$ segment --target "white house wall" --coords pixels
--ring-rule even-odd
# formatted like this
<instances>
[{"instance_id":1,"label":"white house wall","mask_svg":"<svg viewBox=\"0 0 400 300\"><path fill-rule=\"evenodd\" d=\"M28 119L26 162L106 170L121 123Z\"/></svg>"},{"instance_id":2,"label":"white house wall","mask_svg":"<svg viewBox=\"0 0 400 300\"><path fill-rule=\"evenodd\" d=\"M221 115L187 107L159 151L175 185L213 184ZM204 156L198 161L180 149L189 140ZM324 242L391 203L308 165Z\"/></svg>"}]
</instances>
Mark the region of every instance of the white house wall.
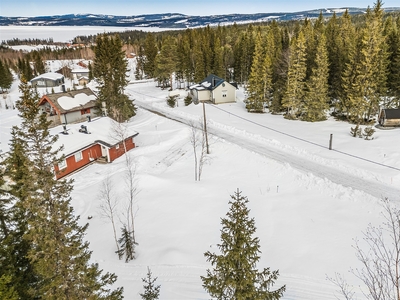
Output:
<instances>
[{"instance_id":1,"label":"white house wall","mask_svg":"<svg viewBox=\"0 0 400 300\"><path fill-rule=\"evenodd\" d=\"M215 104L236 102L236 88L230 84L226 83L225 82L224 86L221 84L213 90L213 101ZM226 97L222 97L225 93Z\"/></svg>"}]
</instances>

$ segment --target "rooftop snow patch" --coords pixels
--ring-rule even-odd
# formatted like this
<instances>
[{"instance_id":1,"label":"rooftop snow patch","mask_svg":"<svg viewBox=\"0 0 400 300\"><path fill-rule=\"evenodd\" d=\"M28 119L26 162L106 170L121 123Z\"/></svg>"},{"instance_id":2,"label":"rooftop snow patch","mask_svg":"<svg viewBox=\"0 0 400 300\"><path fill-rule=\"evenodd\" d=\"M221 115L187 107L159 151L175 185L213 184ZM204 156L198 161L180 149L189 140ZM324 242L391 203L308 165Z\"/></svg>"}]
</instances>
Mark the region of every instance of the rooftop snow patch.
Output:
<instances>
[{"instance_id":1,"label":"rooftop snow patch","mask_svg":"<svg viewBox=\"0 0 400 300\"><path fill-rule=\"evenodd\" d=\"M57 100L59 104L63 109L68 110L78 106L87 104L89 101L94 100L96 99L95 95L87 95L83 93L80 93L75 95L75 97L62 96Z\"/></svg>"}]
</instances>

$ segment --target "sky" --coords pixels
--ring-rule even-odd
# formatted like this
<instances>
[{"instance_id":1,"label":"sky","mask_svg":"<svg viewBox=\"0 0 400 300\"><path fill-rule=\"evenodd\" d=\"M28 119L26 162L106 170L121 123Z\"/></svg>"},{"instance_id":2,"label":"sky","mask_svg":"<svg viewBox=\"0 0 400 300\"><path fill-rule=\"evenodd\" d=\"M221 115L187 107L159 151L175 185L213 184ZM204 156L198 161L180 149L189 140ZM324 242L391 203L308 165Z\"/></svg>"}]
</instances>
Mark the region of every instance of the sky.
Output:
<instances>
[{"instance_id":1,"label":"sky","mask_svg":"<svg viewBox=\"0 0 400 300\"><path fill-rule=\"evenodd\" d=\"M116 0L112 1L106 0L73 0L65 1L43 0L39 1L31 0L2 0L0 4L0 16L39 16L86 13L90 13L116 15L134 15L164 13L181 13L189 15L209 15L239 13L243 14L281 12L295 12L304 10L326 8L359 7L373 6L374 0L369 1L365 0L344 1L340 0L330 2L313 0L299 1L282 0L278 1L264 0L204 0L200 1L184 0L172 0L168 1L162 0L143 1L133 0ZM383 7L398 7L400 4L398 0L386 0Z\"/></svg>"}]
</instances>

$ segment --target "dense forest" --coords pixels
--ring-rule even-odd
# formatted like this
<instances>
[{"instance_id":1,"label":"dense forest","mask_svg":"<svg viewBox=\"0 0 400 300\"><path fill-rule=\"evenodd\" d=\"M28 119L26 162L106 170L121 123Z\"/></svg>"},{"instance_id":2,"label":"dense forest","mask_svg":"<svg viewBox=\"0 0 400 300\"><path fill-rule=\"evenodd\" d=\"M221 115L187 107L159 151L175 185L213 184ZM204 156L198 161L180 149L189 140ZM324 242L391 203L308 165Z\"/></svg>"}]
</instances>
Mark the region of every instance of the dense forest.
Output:
<instances>
[{"instance_id":1,"label":"dense forest","mask_svg":"<svg viewBox=\"0 0 400 300\"><path fill-rule=\"evenodd\" d=\"M283 22L272 21L267 23L210 27L153 33L140 31L129 31L118 33L127 54L134 53L137 60L136 79L154 78L168 86L173 73L175 82L188 84L200 81L211 73L230 81L234 81L246 88L247 96L247 108L249 112L263 112L266 106L271 113L284 113L287 118L314 121L325 120L328 109L338 118L347 120L354 123L366 123L373 119L380 107L399 108L400 94L400 14L384 14L381 1L377 1L365 14L352 16L348 12L324 20L321 13L320 18ZM47 47L43 49L25 54L17 52L13 58L9 51L0 51L4 66L8 65L17 72L22 72L30 63L34 73L41 60L50 59L93 58L97 36L79 36L73 41L81 47L53 49ZM26 74L26 79L34 75Z\"/></svg>"}]
</instances>

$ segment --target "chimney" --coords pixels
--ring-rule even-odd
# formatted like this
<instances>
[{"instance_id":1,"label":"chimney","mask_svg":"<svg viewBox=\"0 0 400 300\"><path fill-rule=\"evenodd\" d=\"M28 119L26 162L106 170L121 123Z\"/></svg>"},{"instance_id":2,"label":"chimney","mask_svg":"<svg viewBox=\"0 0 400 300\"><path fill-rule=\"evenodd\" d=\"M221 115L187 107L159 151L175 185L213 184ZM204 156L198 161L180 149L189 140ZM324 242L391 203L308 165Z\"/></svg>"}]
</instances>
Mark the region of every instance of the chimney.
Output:
<instances>
[{"instance_id":1,"label":"chimney","mask_svg":"<svg viewBox=\"0 0 400 300\"><path fill-rule=\"evenodd\" d=\"M68 135L68 133L66 125L63 125L63 132L61 132L65 135Z\"/></svg>"},{"instance_id":2,"label":"chimney","mask_svg":"<svg viewBox=\"0 0 400 300\"><path fill-rule=\"evenodd\" d=\"M81 125L81 129L80 127L79 132L84 133L88 134L86 133L88 133L87 128L85 125Z\"/></svg>"}]
</instances>

